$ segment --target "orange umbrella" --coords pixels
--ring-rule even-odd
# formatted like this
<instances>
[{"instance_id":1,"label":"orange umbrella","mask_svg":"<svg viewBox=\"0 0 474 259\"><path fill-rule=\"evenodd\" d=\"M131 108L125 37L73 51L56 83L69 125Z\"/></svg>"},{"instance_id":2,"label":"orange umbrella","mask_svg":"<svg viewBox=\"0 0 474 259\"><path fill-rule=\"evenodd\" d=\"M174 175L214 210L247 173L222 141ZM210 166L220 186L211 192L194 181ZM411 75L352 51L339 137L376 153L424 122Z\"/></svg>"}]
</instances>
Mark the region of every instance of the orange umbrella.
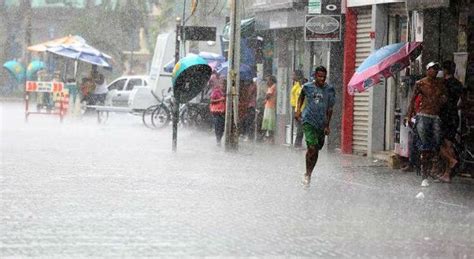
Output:
<instances>
[{"instance_id":1,"label":"orange umbrella","mask_svg":"<svg viewBox=\"0 0 474 259\"><path fill-rule=\"evenodd\" d=\"M27 47L28 52L29 51L36 52L45 52L48 48L62 45L63 44L85 43L85 41L82 37L75 35L74 36L70 35L68 36L41 43Z\"/></svg>"}]
</instances>

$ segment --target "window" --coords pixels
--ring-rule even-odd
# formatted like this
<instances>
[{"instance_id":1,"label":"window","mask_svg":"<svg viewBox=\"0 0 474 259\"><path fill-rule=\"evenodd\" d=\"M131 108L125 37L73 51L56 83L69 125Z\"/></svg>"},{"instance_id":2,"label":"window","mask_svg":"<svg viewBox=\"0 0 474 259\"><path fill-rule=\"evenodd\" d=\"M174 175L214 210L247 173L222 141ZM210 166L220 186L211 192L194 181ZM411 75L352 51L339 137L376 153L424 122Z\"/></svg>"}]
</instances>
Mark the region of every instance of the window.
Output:
<instances>
[{"instance_id":1,"label":"window","mask_svg":"<svg viewBox=\"0 0 474 259\"><path fill-rule=\"evenodd\" d=\"M127 86L126 90L129 91L129 90L133 90L135 86L139 86L143 85L142 80L140 79L130 79Z\"/></svg>"},{"instance_id":2,"label":"window","mask_svg":"<svg viewBox=\"0 0 474 259\"><path fill-rule=\"evenodd\" d=\"M123 90L124 84L125 86L126 79L123 79L119 80L110 85L108 88L109 91L114 90L119 90L119 91Z\"/></svg>"}]
</instances>

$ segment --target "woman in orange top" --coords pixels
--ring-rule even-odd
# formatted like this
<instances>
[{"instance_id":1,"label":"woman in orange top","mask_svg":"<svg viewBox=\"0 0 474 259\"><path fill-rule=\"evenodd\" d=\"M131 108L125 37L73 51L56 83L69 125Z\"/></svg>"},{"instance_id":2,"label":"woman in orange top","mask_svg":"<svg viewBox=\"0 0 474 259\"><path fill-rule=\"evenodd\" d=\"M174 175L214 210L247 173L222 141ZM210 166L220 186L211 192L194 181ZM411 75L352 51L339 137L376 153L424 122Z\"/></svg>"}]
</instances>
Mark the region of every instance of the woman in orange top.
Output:
<instances>
[{"instance_id":1,"label":"woman in orange top","mask_svg":"<svg viewBox=\"0 0 474 259\"><path fill-rule=\"evenodd\" d=\"M266 131L266 135L269 139L271 143L274 143L274 133L276 122L276 116L275 112L276 102L276 77L269 75L271 76L267 76L267 87L268 87L265 99L265 106L262 124L262 130Z\"/></svg>"}]
</instances>

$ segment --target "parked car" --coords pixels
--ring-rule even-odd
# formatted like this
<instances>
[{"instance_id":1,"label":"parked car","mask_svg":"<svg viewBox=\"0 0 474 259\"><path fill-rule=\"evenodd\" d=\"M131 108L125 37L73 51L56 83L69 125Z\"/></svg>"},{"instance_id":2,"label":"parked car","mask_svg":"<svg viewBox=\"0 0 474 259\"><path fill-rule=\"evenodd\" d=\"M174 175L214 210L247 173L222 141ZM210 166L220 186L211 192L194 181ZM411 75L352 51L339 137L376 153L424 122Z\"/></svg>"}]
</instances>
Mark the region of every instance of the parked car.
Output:
<instances>
[{"instance_id":1,"label":"parked car","mask_svg":"<svg viewBox=\"0 0 474 259\"><path fill-rule=\"evenodd\" d=\"M124 76L120 77L113 81L107 86L108 90L107 99L107 105L118 107L129 107L129 99L131 94L133 90L139 87L147 87L149 84L149 77L145 75L135 75L133 76Z\"/></svg>"}]
</instances>

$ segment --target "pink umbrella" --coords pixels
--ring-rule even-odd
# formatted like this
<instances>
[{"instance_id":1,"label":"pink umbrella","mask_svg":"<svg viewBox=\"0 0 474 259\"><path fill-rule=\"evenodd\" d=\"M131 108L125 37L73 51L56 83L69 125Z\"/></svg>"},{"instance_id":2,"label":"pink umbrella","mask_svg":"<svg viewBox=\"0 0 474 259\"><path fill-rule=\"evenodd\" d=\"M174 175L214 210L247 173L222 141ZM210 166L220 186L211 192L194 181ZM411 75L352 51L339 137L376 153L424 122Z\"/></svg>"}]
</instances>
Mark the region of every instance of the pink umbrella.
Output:
<instances>
[{"instance_id":1,"label":"pink umbrella","mask_svg":"<svg viewBox=\"0 0 474 259\"><path fill-rule=\"evenodd\" d=\"M422 42L410 42L408 43L398 43L385 46L377 50L364 60L352 77L348 85L348 91L351 95L355 92L361 92L378 83L381 81L382 77L387 78L399 72L410 64L410 59L416 58L421 52Z\"/></svg>"}]
</instances>

